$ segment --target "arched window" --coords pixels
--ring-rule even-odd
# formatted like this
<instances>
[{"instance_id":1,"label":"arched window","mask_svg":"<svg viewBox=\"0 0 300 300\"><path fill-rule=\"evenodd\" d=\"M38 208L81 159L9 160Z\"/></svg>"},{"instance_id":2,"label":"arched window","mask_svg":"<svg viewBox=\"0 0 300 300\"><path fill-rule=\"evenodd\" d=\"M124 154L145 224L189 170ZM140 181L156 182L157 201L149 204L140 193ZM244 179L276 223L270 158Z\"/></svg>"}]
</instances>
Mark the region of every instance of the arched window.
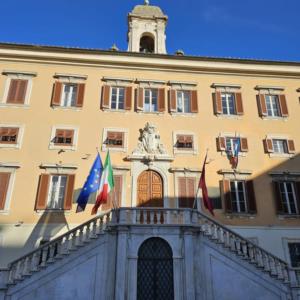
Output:
<instances>
[{"instance_id":1,"label":"arched window","mask_svg":"<svg viewBox=\"0 0 300 300\"><path fill-rule=\"evenodd\" d=\"M149 238L140 247L138 253L137 287L137 300L174 300L173 268L173 256L171 247L166 241L160 238Z\"/></svg>"},{"instance_id":2,"label":"arched window","mask_svg":"<svg viewBox=\"0 0 300 300\"><path fill-rule=\"evenodd\" d=\"M140 40L140 52L147 53L154 53L154 40L151 36L147 35L143 36L142 36Z\"/></svg>"}]
</instances>

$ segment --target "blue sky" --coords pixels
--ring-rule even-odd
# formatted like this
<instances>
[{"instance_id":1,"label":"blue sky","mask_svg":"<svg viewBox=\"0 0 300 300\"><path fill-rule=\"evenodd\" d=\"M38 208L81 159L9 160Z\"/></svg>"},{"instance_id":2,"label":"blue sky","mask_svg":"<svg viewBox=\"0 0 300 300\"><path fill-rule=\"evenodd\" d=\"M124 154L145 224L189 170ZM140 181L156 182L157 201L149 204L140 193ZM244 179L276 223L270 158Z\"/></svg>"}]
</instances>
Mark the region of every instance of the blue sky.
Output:
<instances>
[{"instance_id":1,"label":"blue sky","mask_svg":"<svg viewBox=\"0 0 300 300\"><path fill-rule=\"evenodd\" d=\"M183 49L186 55L191 55L263 59L293 61L300 61L300 24L299 20L300 0L226 0L150 0L150 4L160 6L169 18L167 30L167 47L168 53L172 54L178 49ZM144 0L25 0L3 0L1 4L0 33L0 42L9 42L48 45L70 46L90 48L108 49L114 42L122 50L127 50L127 14L137 4L142 4Z\"/></svg>"}]
</instances>

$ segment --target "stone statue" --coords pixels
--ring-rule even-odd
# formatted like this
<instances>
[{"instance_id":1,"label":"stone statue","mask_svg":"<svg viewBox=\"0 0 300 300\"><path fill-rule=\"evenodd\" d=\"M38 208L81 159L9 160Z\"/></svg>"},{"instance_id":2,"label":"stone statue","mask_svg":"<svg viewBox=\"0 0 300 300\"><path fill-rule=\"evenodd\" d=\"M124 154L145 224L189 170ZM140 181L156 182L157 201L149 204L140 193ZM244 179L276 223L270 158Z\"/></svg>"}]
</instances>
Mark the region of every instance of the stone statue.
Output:
<instances>
[{"instance_id":1,"label":"stone statue","mask_svg":"<svg viewBox=\"0 0 300 300\"><path fill-rule=\"evenodd\" d=\"M144 3L144 5L149 5L149 0L145 0Z\"/></svg>"}]
</instances>

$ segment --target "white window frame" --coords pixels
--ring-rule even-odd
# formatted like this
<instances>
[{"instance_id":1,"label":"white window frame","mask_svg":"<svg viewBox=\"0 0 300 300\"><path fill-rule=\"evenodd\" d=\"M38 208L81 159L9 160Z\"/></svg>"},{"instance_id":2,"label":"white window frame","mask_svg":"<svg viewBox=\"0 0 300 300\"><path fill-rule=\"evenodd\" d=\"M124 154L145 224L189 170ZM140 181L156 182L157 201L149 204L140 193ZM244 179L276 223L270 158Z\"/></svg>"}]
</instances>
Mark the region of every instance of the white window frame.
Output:
<instances>
[{"instance_id":1,"label":"white window frame","mask_svg":"<svg viewBox=\"0 0 300 300\"><path fill-rule=\"evenodd\" d=\"M110 86L110 110L113 111L125 111L125 103L126 91L126 87L124 86ZM120 89L124 89L124 96L123 103L124 105L123 109L121 109L119 108L120 94ZM116 100L116 108L112 108L112 101L113 89L117 89Z\"/></svg>"},{"instance_id":2,"label":"white window frame","mask_svg":"<svg viewBox=\"0 0 300 300\"><path fill-rule=\"evenodd\" d=\"M192 114L191 109L191 93L190 95L189 91L180 89L178 90L176 90L176 113L179 114ZM190 111L186 111L185 104L184 106L185 102L185 101L184 97L183 97L186 92L189 96L189 107ZM178 106L179 93L180 94L182 95L182 99L183 103L182 102L183 111L178 111L179 104Z\"/></svg>"},{"instance_id":3,"label":"white window frame","mask_svg":"<svg viewBox=\"0 0 300 300\"><path fill-rule=\"evenodd\" d=\"M224 91L226 92L221 92L222 110L222 115L227 116L235 116L237 115L236 108L236 101L235 94L236 93L232 92ZM233 98L233 108L234 112L232 113L230 113L230 110L229 99L231 95ZM226 107L226 114L224 111L223 100L223 96L225 97Z\"/></svg>"},{"instance_id":4,"label":"white window frame","mask_svg":"<svg viewBox=\"0 0 300 300\"><path fill-rule=\"evenodd\" d=\"M15 144L5 144L0 143L0 148L7 148L20 149L23 141L24 129L25 126L20 124L0 124L0 127L12 127L19 128L17 140Z\"/></svg>"},{"instance_id":5,"label":"white window frame","mask_svg":"<svg viewBox=\"0 0 300 300\"><path fill-rule=\"evenodd\" d=\"M277 94L265 94L266 107L267 111L267 116L265 117L274 118L280 118L282 117L281 114L279 100L279 95ZM273 101L271 101L274 96L278 112L278 115L275 115L275 109L273 103ZM269 114L268 103L268 99L269 101L270 110L271 114Z\"/></svg>"},{"instance_id":6,"label":"white window frame","mask_svg":"<svg viewBox=\"0 0 300 300\"><path fill-rule=\"evenodd\" d=\"M184 155L188 154L189 155L194 154L192 155L197 155L199 151L198 146L198 140L196 135L194 132L181 130L179 131L173 131L173 153L177 155ZM176 147L177 139L177 135L189 135L193 136L193 148L191 149L179 149Z\"/></svg>"},{"instance_id":7,"label":"white window frame","mask_svg":"<svg viewBox=\"0 0 300 300\"><path fill-rule=\"evenodd\" d=\"M232 133L234 132L221 132L219 135L219 137L221 137L225 138L225 147L226 149L221 151L222 156L226 156L228 155L227 146L226 142L227 138L242 138L246 138L246 136L238 132ZM247 152L242 152L240 150L238 156L241 157L245 157L247 156ZM233 144L231 140L231 145Z\"/></svg>"},{"instance_id":8,"label":"white window frame","mask_svg":"<svg viewBox=\"0 0 300 300\"><path fill-rule=\"evenodd\" d=\"M268 139L272 140L273 149L274 149L273 140L285 140L287 144L289 142L287 141L291 138L287 135L273 134L268 134L266 137L266 139ZM269 157L274 158L289 158L294 156L296 154L290 153L283 153L271 152L273 153L269 153Z\"/></svg>"},{"instance_id":9,"label":"white window frame","mask_svg":"<svg viewBox=\"0 0 300 300\"><path fill-rule=\"evenodd\" d=\"M78 88L78 83L71 83L63 82L62 85L62 91L60 101L60 107L65 108L72 109L77 108L76 103L76 97L75 100L74 105L69 105L70 104L72 103L72 99L71 98L69 94L69 96L67 100L68 104L67 102L68 105L65 105L64 106L65 98L65 90L66 86L70 86L73 87L72 89L72 93L70 94L74 94L73 93L74 87L76 84L76 94L77 96Z\"/></svg>"},{"instance_id":10,"label":"white window frame","mask_svg":"<svg viewBox=\"0 0 300 300\"><path fill-rule=\"evenodd\" d=\"M234 179L235 180L230 180L230 193L232 193L231 187L231 183L234 182L235 190L235 194L237 201L236 200L237 206L237 211L232 211L233 215L234 213L241 214L247 214L249 211L247 195L246 190L245 182L244 180ZM243 186L243 191L245 206L245 211L241 211L240 206L241 202L239 198L239 194L237 189L238 183L238 182L242 182ZM233 203L230 204L233 206Z\"/></svg>"},{"instance_id":11,"label":"white window frame","mask_svg":"<svg viewBox=\"0 0 300 300\"><path fill-rule=\"evenodd\" d=\"M287 237L283 237L285 238L282 238L283 247L285 258L285 259L291 267L292 261L291 263L291 258L288 245L290 243L300 243L300 239L291 238ZM299 275L297 276L300 276L300 267L292 269L296 270Z\"/></svg>"},{"instance_id":12,"label":"white window frame","mask_svg":"<svg viewBox=\"0 0 300 300\"><path fill-rule=\"evenodd\" d=\"M68 174L50 174L49 186L47 198L46 210L63 210L64 208L64 204L66 192L67 185L68 179ZM52 178L56 176L60 177L59 178L58 180L59 184L58 189L56 189L55 194L55 203L61 204L59 205L62 207L48 207L49 203L50 205L50 200L53 188L53 183ZM64 193L63 198L61 203L59 203L59 199L57 199L59 195L60 186L61 186L62 177L66 177L66 180L64 189Z\"/></svg>"},{"instance_id":13,"label":"white window frame","mask_svg":"<svg viewBox=\"0 0 300 300\"><path fill-rule=\"evenodd\" d=\"M108 151L108 148L110 152L127 152L128 150L128 129L112 127L106 127L108 128L103 128L102 141L102 146L101 150L104 152ZM124 134L124 140L123 147L107 147L106 142L105 144L107 137L107 133L111 131L116 132L120 132Z\"/></svg>"},{"instance_id":14,"label":"white window frame","mask_svg":"<svg viewBox=\"0 0 300 300\"><path fill-rule=\"evenodd\" d=\"M0 215L8 215L11 203L12 196L15 183L16 171L20 166L18 164L2 163L0 161L0 172L10 173L11 174L10 177L7 192L5 201L5 205L3 210L0 210Z\"/></svg>"},{"instance_id":15,"label":"white window frame","mask_svg":"<svg viewBox=\"0 0 300 300\"><path fill-rule=\"evenodd\" d=\"M295 186L294 182L290 181L280 181L280 183L284 185L284 193L287 198L288 198L287 204L288 212L285 212L285 214L293 216L295 216L299 215L299 209L297 201L297 195L295 190ZM287 187L286 185L287 183L291 184L293 199L294 197L293 201L295 205L296 213L292 213L291 210L290 203L291 201L289 197L287 197L289 195L287 191ZM280 197L280 199L282 199L281 195L282 193L279 187ZM282 204L283 206L283 202L282 200Z\"/></svg>"},{"instance_id":16,"label":"white window frame","mask_svg":"<svg viewBox=\"0 0 300 300\"><path fill-rule=\"evenodd\" d=\"M4 88L4 90L2 98L0 101L0 107L9 107L24 108L28 108L30 103L31 93L32 92L33 80L32 80L36 75L37 77L37 73L33 72L29 72L9 71L4 71L1 73L7 76L7 77L5 81ZM11 82L14 79L28 80L24 103L22 104L7 103L7 100L10 86Z\"/></svg>"},{"instance_id":17,"label":"white window frame","mask_svg":"<svg viewBox=\"0 0 300 300\"><path fill-rule=\"evenodd\" d=\"M65 125L53 125L51 131L50 140L48 149L51 150L62 150L60 149L67 150L71 150L75 151L77 148L78 138L79 132L79 128L75 126ZM72 145L56 145L54 142L54 141L56 134L56 130L59 129L74 130L73 143Z\"/></svg>"},{"instance_id":18,"label":"white window frame","mask_svg":"<svg viewBox=\"0 0 300 300\"><path fill-rule=\"evenodd\" d=\"M143 112L148 113L157 113L159 112L158 107L158 89L156 88L147 87L143 89L144 95ZM157 110L152 110L153 91L154 90L156 90L157 95L156 96L156 102ZM149 104L150 110L145 110L146 96L146 90L149 91Z\"/></svg>"}]
</instances>

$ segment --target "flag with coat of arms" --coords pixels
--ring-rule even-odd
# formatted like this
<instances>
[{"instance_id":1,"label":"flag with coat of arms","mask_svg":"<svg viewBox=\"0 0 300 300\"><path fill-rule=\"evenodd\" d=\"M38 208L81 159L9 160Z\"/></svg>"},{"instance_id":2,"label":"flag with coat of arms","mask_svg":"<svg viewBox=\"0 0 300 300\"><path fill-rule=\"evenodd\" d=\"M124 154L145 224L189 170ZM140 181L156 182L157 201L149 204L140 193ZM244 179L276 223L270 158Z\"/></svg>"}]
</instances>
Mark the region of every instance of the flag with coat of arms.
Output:
<instances>
[{"instance_id":1,"label":"flag with coat of arms","mask_svg":"<svg viewBox=\"0 0 300 300\"><path fill-rule=\"evenodd\" d=\"M238 165L239 156L240 148L240 138L238 137L239 138L235 138L233 142L233 148L231 152L230 162L233 169L236 169Z\"/></svg>"}]
</instances>

